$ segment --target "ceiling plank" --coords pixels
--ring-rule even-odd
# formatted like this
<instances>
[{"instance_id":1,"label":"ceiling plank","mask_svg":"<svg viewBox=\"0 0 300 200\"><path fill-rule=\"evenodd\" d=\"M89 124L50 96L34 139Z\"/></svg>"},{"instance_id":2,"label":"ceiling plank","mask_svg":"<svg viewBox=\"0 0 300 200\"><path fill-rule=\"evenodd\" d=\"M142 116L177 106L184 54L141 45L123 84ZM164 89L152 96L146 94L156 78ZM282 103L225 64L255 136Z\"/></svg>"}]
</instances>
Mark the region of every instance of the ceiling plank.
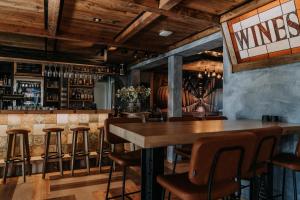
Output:
<instances>
[{"instance_id":1,"label":"ceiling plank","mask_svg":"<svg viewBox=\"0 0 300 200\"><path fill-rule=\"evenodd\" d=\"M182 0L160 0L159 3L159 7L160 9L169 10L180 3Z\"/></svg>"},{"instance_id":2,"label":"ceiling plank","mask_svg":"<svg viewBox=\"0 0 300 200\"><path fill-rule=\"evenodd\" d=\"M160 17L160 14L148 12L144 12L141 16L137 18L134 22L123 31L115 38L115 42L119 43L123 43L132 37L139 32L144 28L155 20L159 17Z\"/></svg>"},{"instance_id":3,"label":"ceiling plank","mask_svg":"<svg viewBox=\"0 0 300 200\"><path fill-rule=\"evenodd\" d=\"M144 28L161 16L161 14L150 12L146 11L132 23L115 38L115 42L119 43L123 43L130 39L132 37L139 32ZM165 9L169 10L178 4L181 0L161 0L160 2L163 1L163 4L161 5L160 6L161 9Z\"/></svg>"},{"instance_id":4,"label":"ceiling plank","mask_svg":"<svg viewBox=\"0 0 300 200\"><path fill-rule=\"evenodd\" d=\"M57 31L59 27L59 23L60 13L62 12L63 0L52 0L48 1L48 31L49 35L54 36L57 34Z\"/></svg>"}]
</instances>

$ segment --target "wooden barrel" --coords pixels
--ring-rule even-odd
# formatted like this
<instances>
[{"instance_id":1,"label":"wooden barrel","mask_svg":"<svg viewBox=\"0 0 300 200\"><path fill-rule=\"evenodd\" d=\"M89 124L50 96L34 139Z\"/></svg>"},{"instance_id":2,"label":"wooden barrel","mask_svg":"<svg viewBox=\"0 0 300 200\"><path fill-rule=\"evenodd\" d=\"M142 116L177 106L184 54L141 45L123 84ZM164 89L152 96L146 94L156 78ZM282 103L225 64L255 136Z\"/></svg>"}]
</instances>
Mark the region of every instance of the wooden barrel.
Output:
<instances>
[{"instance_id":1,"label":"wooden barrel","mask_svg":"<svg viewBox=\"0 0 300 200\"><path fill-rule=\"evenodd\" d=\"M168 86L162 86L158 89L157 94L157 103L160 108L167 108L168 104ZM191 105L196 104L194 103L199 102L199 99L194 96L187 91L182 90L182 107L184 108Z\"/></svg>"}]
</instances>

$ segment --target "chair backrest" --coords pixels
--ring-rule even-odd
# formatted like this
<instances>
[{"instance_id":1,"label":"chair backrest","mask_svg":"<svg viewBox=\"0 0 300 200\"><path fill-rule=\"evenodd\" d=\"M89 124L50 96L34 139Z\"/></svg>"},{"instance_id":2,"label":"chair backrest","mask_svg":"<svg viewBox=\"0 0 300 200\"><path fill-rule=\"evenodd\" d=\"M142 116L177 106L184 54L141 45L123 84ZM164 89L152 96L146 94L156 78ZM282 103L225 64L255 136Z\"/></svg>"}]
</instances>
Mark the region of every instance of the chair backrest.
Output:
<instances>
[{"instance_id":1,"label":"chair backrest","mask_svg":"<svg viewBox=\"0 0 300 200\"><path fill-rule=\"evenodd\" d=\"M109 118L104 121L104 131L105 135L104 137L105 141L111 144L117 144L128 143L128 141L119 137L115 135L109 131L109 125L113 123L141 123L142 121L142 119L138 118Z\"/></svg>"},{"instance_id":2,"label":"chair backrest","mask_svg":"<svg viewBox=\"0 0 300 200\"><path fill-rule=\"evenodd\" d=\"M205 116L204 120L226 120L229 119L225 116Z\"/></svg>"},{"instance_id":3,"label":"chair backrest","mask_svg":"<svg viewBox=\"0 0 300 200\"><path fill-rule=\"evenodd\" d=\"M300 137L297 143L296 150L296 152L295 153L298 158L300 158Z\"/></svg>"},{"instance_id":4,"label":"chair backrest","mask_svg":"<svg viewBox=\"0 0 300 200\"><path fill-rule=\"evenodd\" d=\"M260 167L265 167L265 163L266 165L268 161L271 161L274 155L282 133L282 128L277 126L272 127L264 128L253 130L252 131L256 136L256 146L254 155L251 168L250 170L255 170Z\"/></svg>"},{"instance_id":5,"label":"chair backrest","mask_svg":"<svg viewBox=\"0 0 300 200\"><path fill-rule=\"evenodd\" d=\"M170 117L169 116L168 121L172 122L183 121L198 121L202 120L201 118L197 118L192 116L183 116L181 117Z\"/></svg>"},{"instance_id":6,"label":"chair backrest","mask_svg":"<svg viewBox=\"0 0 300 200\"><path fill-rule=\"evenodd\" d=\"M235 181L234 179L241 176L240 174L248 170L251 163L251 159L253 156L255 145L256 138L254 134L250 132L232 132L221 136L217 136L209 137L202 138L196 141L193 145L189 171L189 180L193 183L197 185L208 185L213 182L214 183L226 181Z\"/></svg>"}]
</instances>

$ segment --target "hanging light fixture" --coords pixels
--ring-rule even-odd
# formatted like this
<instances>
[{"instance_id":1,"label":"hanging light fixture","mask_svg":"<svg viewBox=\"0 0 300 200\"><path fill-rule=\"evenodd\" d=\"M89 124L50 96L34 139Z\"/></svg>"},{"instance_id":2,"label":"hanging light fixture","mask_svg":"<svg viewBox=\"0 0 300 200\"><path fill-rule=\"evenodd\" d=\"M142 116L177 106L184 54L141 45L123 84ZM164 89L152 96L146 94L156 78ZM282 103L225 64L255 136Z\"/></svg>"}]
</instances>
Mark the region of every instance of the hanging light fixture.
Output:
<instances>
[{"instance_id":1,"label":"hanging light fixture","mask_svg":"<svg viewBox=\"0 0 300 200\"><path fill-rule=\"evenodd\" d=\"M214 69L212 73L212 77L216 77L215 65L214 64Z\"/></svg>"},{"instance_id":2,"label":"hanging light fixture","mask_svg":"<svg viewBox=\"0 0 300 200\"><path fill-rule=\"evenodd\" d=\"M207 76L209 79L211 75L210 72L208 72Z\"/></svg>"},{"instance_id":3,"label":"hanging light fixture","mask_svg":"<svg viewBox=\"0 0 300 200\"><path fill-rule=\"evenodd\" d=\"M206 69L206 67L204 72L205 76L207 73L208 75L208 73Z\"/></svg>"},{"instance_id":4,"label":"hanging light fixture","mask_svg":"<svg viewBox=\"0 0 300 200\"><path fill-rule=\"evenodd\" d=\"M222 75L221 74L217 74L216 78L217 76L217 79L221 79L222 77Z\"/></svg>"}]
</instances>

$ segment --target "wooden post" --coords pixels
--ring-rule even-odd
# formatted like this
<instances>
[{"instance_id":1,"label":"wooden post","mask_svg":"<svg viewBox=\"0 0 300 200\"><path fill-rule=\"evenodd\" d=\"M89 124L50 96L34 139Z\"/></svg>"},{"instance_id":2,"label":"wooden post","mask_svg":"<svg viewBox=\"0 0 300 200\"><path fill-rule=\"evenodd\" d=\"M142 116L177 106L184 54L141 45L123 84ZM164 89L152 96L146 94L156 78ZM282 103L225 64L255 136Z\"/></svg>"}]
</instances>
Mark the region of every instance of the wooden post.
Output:
<instances>
[{"instance_id":1,"label":"wooden post","mask_svg":"<svg viewBox=\"0 0 300 200\"><path fill-rule=\"evenodd\" d=\"M175 55L171 55L173 56L168 57L168 117L181 117L182 115L182 56ZM170 163L174 161L174 146L168 146L167 153L167 159Z\"/></svg>"}]
</instances>

